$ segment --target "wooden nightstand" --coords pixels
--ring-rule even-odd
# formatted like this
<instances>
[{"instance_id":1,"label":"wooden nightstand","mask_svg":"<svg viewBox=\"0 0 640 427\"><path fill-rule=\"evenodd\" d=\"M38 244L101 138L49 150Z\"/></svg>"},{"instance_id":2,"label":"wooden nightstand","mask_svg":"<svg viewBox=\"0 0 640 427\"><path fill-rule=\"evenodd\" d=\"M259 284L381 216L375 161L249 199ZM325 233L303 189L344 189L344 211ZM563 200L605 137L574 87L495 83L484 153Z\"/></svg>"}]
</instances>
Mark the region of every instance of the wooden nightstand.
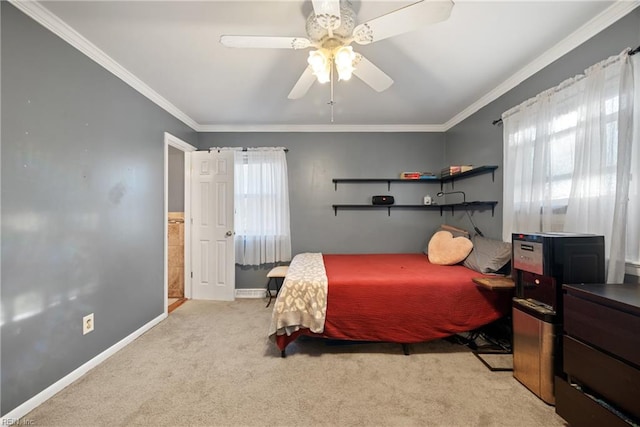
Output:
<instances>
[{"instance_id":1,"label":"wooden nightstand","mask_svg":"<svg viewBox=\"0 0 640 427\"><path fill-rule=\"evenodd\" d=\"M512 278L508 277L477 277L472 279L474 283L480 286L493 291L494 290L498 291L503 290L511 290L515 289L515 284Z\"/></svg>"}]
</instances>

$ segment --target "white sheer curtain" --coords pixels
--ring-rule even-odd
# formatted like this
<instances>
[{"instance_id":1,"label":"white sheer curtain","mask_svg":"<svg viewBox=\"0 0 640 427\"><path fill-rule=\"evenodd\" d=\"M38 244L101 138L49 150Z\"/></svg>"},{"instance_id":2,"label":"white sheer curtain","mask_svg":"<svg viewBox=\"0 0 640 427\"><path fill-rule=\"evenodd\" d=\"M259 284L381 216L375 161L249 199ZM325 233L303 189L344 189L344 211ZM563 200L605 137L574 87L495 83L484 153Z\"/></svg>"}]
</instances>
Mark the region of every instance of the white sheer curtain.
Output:
<instances>
[{"instance_id":1,"label":"white sheer curtain","mask_svg":"<svg viewBox=\"0 0 640 427\"><path fill-rule=\"evenodd\" d=\"M631 57L634 75L634 89L633 136L633 147L631 155L631 177L629 185L628 219L627 224L627 236L631 236L626 241L626 261L640 266L640 52Z\"/></svg>"},{"instance_id":2,"label":"white sheer curtain","mask_svg":"<svg viewBox=\"0 0 640 427\"><path fill-rule=\"evenodd\" d=\"M588 232L605 236L605 255L608 249L607 282L622 282L624 278L627 216L627 207L629 184L632 142L633 96L633 79L630 56L625 55L607 65L598 64L588 70L584 83L585 88L579 108L573 179L564 227L565 231Z\"/></svg>"},{"instance_id":3,"label":"white sheer curtain","mask_svg":"<svg viewBox=\"0 0 640 427\"><path fill-rule=\"evenodd\" d=\"M503 114L504 132L504 173L503 238L508 241L512 232L561 231L591 233L605 236L605 253L608 282L622 282L624 275L627 222L637 223L638 216L627 216L627 201L629 197L629 179L632 154L632 141L634 81L631 57L626 52L586 69L585 74L572 78Z\"/></svg>"},{"instance_id":4,"label":"white sheer curtain","mask_svg":"<svg viewBox=\"0 0 640 427\"><path fill-rule=\"evenodd\" d=\"M503 115L504 135L503 165L504 163L503 240L511 241L511 232L558 231L563 229L558 217L566 211L566 205L571 182L571 173L573 165L573 147L575 140L575 115L572 103L580 89L569 80L560 85L565 90L550 89Z\"/></svg>"},{"instance_id":5,"label":"white sheer curtain","mask_svg":"<svg viewBox=\"0 0 640 427\"><path fill-rule=\"evenodd\" d=\"M286 155L283 148L258 148L235 152L235 200L235 241L236 263L242 265L258 265L291 260L290 221Z\"/></svg>"}]
</instances>

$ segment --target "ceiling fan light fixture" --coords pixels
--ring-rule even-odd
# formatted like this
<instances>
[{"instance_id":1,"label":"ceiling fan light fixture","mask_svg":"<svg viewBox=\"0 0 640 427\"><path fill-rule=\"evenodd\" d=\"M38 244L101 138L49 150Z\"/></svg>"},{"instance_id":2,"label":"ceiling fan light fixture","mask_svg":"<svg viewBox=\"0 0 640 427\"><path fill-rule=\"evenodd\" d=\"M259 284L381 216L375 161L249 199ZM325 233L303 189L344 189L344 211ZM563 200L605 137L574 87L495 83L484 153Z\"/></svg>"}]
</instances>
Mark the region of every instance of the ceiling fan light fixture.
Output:
<instances>
[{"instance_id":1,"label":"ceiling fan light fixture","mask_svg":"<svg viewBox=\"0 0 640 427\"><path fill-rule=\"evenodd\" d=\"M324 52L320 50L310 51L307 61L317 79L319 83L326 83L330 81L330 60Z\"/></svg>"},{"instance_id":2,"label":"ceiling fan light fixture","mask_svg":"<svg viewBox=\"0 0 640 427\"><path fill-rule=\"evenodd\" d=\"M309 53L307 60L308 64L289 95L289 99L299 99L307 92L316 80L321 83L330 83L331 93L332 122L333 118L335 72L337 71L339 80L349 80L353 74L378 93L388 89L394 81L384 72L349 46L353 42L364 45L416 30L427 24L433 24L448 19L454 4L453 0L413 0L413 4L408 5L356 25L356 15L350 0L311 0L313 9L306 18L307 38L299 37L264 36L239 36L225 35L220 38L220 42L227 47L242 48L304 49L310 47L317 49Z\"/></svg>"},{"instance_id":3,"label":"ceiling fan light fixture","mask_svg":"<svg viewBox=\"0 0 640 427\"><path fill-rule=\"evenodd\" d=\"M354 62L356 55L351 46L343 46L335 50L334 58L339 77L339 80L349 80L353 74L354 68Z\"/></svg>"}]
</instances>

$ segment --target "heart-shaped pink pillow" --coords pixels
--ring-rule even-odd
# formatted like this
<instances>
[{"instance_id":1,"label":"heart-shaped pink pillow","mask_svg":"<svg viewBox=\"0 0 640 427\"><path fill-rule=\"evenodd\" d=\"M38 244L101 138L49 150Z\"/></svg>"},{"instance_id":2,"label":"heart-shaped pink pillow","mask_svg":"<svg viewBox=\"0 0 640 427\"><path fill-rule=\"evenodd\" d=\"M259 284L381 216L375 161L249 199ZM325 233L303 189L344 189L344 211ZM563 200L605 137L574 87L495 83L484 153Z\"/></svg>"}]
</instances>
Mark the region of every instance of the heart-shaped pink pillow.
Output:
<instances>
[{"instance_id":1,"label":"heart-shaped pink pillow","mask_svg":"<svg viewBox=\"0 0 640 427\"><path fill-rule=\"evenodd\" d=\"M434 264L443 265L453 265L462 262L469 254L473 248L473 244L471 240L465 237L453 237L452 233L448 231L438 231L431 238L428 245L428 251L429 261Z\"/></svg>"}]
</instances>

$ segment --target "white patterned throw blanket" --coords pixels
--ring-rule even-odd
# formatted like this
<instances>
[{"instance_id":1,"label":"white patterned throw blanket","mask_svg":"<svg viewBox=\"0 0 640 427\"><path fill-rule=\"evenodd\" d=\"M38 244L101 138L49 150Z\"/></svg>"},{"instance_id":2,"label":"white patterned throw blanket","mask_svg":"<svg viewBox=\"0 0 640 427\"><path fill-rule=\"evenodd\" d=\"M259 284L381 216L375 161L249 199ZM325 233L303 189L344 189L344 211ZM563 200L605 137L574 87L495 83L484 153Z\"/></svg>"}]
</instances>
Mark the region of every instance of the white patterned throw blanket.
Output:
<instances>
[{"instance_id":1,"label":"white patterned throw blanket","mask_svg":"<svg viewBox=\"0 0 640 427\"><path fill-rule=\"evenodd\" d=\"M273 309L271 324L269 330L269 338L275 341L276 335L290 335L297 330L305 328L315 333L322 333L324 329L327 303L327 293L328 283L322 253L303 253L295 256L291 263Z\"/></svg>"}]
</instances>

